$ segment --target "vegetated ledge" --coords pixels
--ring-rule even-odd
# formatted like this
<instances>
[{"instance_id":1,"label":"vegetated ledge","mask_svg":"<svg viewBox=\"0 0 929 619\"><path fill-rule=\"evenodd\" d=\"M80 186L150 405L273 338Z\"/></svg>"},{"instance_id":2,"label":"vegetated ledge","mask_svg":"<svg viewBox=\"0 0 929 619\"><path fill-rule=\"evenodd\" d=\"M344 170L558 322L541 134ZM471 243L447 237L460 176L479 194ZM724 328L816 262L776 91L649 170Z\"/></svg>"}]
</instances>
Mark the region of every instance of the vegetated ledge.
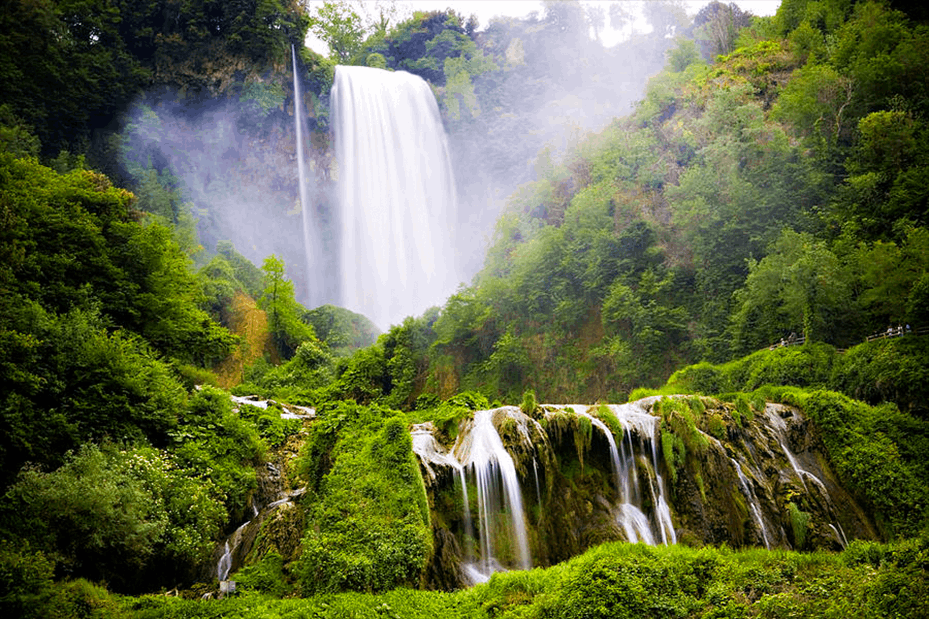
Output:
<instances>
[{"instance_id":1,"label":"vegetated ledge","mask_svg":"<svg viewBox=\"0 0 929 619\"><path fill-rule=\"evenodd\" d=\"M853 540L899 539L919 534L922 509L916 500L925 493L916 483L927 476L913 466L912 452L886 443L890 427L881 433L844 432L828 414L853 425L882 414L879 410L834 393L770 388L761 392L714 398L695 396L652 397L627 405L538 406L527 414L515 406L489 410L493 426L513 464L518 481L528 548L534 566L554 565L599 544L617 540L780 549L839 550ZM457 446L473 433L475 411L416 411L405 416L412 424L414 440L404 449L396 440L400 412L346 403L325 405L309 425L309 439L302 449L300 482L310 489L295 501L302 511L322 517L334 508L365 531L375 524L377 508L356 506L344 496L338 503L325 507L338 483L328 480L333 471L349 465L352 477L374 488L386 483L392 487L410 486L409 474L389 479L363 455L390 437L391 448L415 451L428 515L414 517L431 529L431 543L417 546L424 553L420 577L414 577L414 561L406 566L403 578L407 585L450 590L466 584L465 565L479 559L479 502L473 479L468 481L470 499L461 496L461 468L469 467ZM276 571L288 591L296 587L310 569L291 537L286 549L267 544L242 564L252 572L231 575L248 589L257 587L255 574L268 567L265 562L286 559ZM868 466L869 478L860 469L849 469L848 448L853 437L864 455L877 448L889 456ZM382 590L391 586L387 580L376 586L364 579L353 584L333 574L324 590L333 592L350 588ZM493 560L506 568L514 568L513 532L504 533ZM620 471L613 468L606 431L625 451ZM870 488L884 473L901 482L901 488L882 488L880 497ZM632 503L649 525L633 525L623 518ZM616 489L622 484L640 486L638 498L622 498ZM903 428L913 419L895 410L885 421ZM658 527L660 502L665 502L672 529ZM422 512L423 506L392 507L405 519ZM425 455L416 437L425 433L433 443ZM359 561L373 551L357 545L353 551ZM322 535L319 522L304 525Z\"/></svg>"},{"instance_id":2,"label":"vegetated ledge","mask_svg":"<svg viewBox=\"0 0 929 619\"><path fill-rule=\"evenodd\" d=\"M475 566L520 567L514 548L518 526L524 525L533 566L553 565L603 542L620 540L649 543L720 544L788 549L841 549L852 539L878 540L878 529L857 498L848 492L828 464L829 456L812 423L793 406L745 400L729 403L701 396L651 397L624 405L544 405L527 414L514 406L487 411L505 450L480 460L489 443L473 436L478 431L470 417L462 420L452 438L430 423L414 426L415 445L429 497L436 550L444 560L431 563L426 579L430 586L449 589L466 583ZM519 491L506 490L510 498L488 496L511 482L489 479L483 469L505 469L505 458L512 459ZM508 527L486 513L505 504L508 511L522 510Z\"/></svg>"}]
</instances>

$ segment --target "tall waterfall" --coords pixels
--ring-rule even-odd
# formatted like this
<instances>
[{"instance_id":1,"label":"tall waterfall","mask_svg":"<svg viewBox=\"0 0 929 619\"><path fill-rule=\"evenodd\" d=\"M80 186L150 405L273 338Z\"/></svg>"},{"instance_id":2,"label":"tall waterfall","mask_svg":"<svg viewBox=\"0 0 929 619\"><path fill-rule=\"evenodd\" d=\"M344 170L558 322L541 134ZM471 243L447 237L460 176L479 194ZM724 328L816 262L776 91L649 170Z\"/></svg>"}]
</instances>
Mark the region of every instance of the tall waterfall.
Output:
<instances>
[{"instance_id":1,"label":"tall waterfall","mask_svg":"<svg viewBox=\"0 0 929 619\"><path fill-rule=\"evenodd\" d=\"M454 252L453 229L457 211L455 188L448 147L437 103L427 83L416 75L366 67L337 66L331 96L331 125L338 167L340 291L341 305L365 315L384 329L410 315L417 315L448 297L458 283Z\"/></svg>"}]
</instances>

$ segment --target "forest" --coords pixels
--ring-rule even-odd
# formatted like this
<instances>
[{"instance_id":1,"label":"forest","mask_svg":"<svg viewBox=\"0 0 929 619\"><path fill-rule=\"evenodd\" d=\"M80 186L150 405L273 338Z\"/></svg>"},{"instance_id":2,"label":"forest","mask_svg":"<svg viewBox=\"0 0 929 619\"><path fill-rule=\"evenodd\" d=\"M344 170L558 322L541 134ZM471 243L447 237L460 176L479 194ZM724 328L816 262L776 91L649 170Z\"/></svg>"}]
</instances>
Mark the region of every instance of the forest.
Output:
<instances>
[{"instance_id":1,"label":"forest","mask_svg":"<svg viewBox=\"0 0 929 619\"><path fill-rule=\"evenodd\" d=\"M886 0L783 0L772 17L713 0L691 15L682 2L545 2L542 12L484 22L451 9L407 12L395 2L256 0L11 0L0 14L0 610L8 617L914 617L929 616L929 65L929 12L921 2ZM359 65L419 75L436 96L455 168L460 210L452 228L466 276L453 295L384 329L338 304L331 239L322 239L323 265L308 264L298 222L295 117L305 108L315 216L327 224L338 217L330 96L336 65ZM464 464L441 459L478 432L478 411L489 411L521 485L486 532L468 531L487 515ZM473 585L461 574L492 528L505 530L522 496L532 569L500 569ZM609 455L627 444L642 511L657 524L666 507L676 543L646 543L615 523L609 497L623 485ZM503 568L518 564L517 535L494 549ZM599 39L607 26L625 34L612 48ZM329 45L325 56L304 45L310 33ZM427 431L439 451L419 443Z\"/></svg>"}]
</instances>

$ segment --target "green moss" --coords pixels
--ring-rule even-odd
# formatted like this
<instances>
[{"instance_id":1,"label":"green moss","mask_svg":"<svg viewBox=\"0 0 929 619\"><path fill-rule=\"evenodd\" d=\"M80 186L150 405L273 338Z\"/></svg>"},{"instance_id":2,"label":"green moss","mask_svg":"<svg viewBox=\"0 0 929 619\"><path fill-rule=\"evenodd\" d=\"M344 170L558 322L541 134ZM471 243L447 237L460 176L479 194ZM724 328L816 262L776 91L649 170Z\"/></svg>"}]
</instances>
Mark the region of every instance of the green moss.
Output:
<instances>
[{"instance_id":1,"label":"green moss","mask_svg":"<svg viewBox=\"0 0 929 619\"><path fill-rule=\"evenodd\" d=\"M590 449L592 438L592 432L593 426L591 421L588 417L580 416L575 416L575 426L574 439L576 451L582 468L584 467L584 457L586 452Z\"/></svg>"},{"instance_id":2,"label":"green moss","mask_svg":"<svg viewBox=\"0 0 929 619\"><path fill-rule=\"evenodd\" d=\"M530 389L524 392L521 407L522 412L528 416L535 418L538 416L538 406L534 390Z\"/></svg>"},{"instance_id":3,"label":"green moss","mask_svg":"<svg viewBox=\"0 0 929 619\"><path fill-rule=\"evenodd\" d=\"M804 548L807 538L808 529L811 517L810 513L801 510L795 503L792 502L787 505L794 545L794 548L800 550Z\"/></svg>"},{"instance_id":4,"label":"green moss","mask_svg":"<svg viewBox=\"0 0 929 619\"><path fill-rule=\"evenodd\" d=\"M678 475L678 469L684 465L686 454L686 449L683 441L680 436L662 429L661 434L661 442L662 452L667 470L672 484L676 482Z\"/></svg>"},{"instance_id":5,"label":"green moss","mask_svg":"<svg viewBox=\"0 0 929 619\"><path fill-rule=\"evenodd\" d=\"M652 388L639 387L630 392L627 401L630 402L634 402L646 398L658 395L663 395L662 391Z\"/></svg>"},{"instance_id":6,"label":"green moss","mask_svg":"<svg viewBox=\"0 0 929 619\"><path fill-rule=\"evenodd\" d=\"M612 433L617 444L621 443L624 437L624 431L623 427L614 413L607 405L600 404L592 411L598 419L604 423Z\"/></svg>"},{"instance_id":7,"label":"green moss","mask_svg":"<svg viewBox=\"0 0 929 619\"><path fill-rule=\"evenodd\" d=\"M307 528L302 544L302 553L295 570L304 593L327 592L346 590L378 591L398 586L417 584L432 550L431 522L426 491L412 447L408 426L400 414L389 410L343 403L326 410L314 428L322 437L321 442L312 441L310 445L332 445L327 454L332 466L317 484L316 501L307 511Z\"/></svg>"},{"instance_id":8,"label":"green moss","mask_svg":"<svg viewBox=\"0 0 929 619\"><path fill-rule=\"evenodd\" d=\"M749 398L744 394L738 394L735 399L736 410L746 422L750 422L754 419L755 409L755 403L749 401ZM764 404L762 399L762 409L763 411Z\"/></svg>"},{"instance_id":9,"label":"green moss","mask_svg":"<svg viewBox=\"0 0 929 619\"><path fill-rule=\"evenodd\" d=\"M720 414L716 413L709 416L707 420L707 427L709 434L720 440L724 439L726 436L726 423Z\"/></svg>"},{"instance_id":10,"label":"green moss","mask_svg":"<svg viewBox=\"0 0 929 619\"><path fill-rule=\"evenodd\" d=\"M702 453L708 446L708 440L698 429L697 422L705 411L705 406L700 398L689 398L681 397L669 398L665 397L656 402L654 411L660 414L663 426L681 438L687 451L694 454Z\"/></svg>"}]
</instances>

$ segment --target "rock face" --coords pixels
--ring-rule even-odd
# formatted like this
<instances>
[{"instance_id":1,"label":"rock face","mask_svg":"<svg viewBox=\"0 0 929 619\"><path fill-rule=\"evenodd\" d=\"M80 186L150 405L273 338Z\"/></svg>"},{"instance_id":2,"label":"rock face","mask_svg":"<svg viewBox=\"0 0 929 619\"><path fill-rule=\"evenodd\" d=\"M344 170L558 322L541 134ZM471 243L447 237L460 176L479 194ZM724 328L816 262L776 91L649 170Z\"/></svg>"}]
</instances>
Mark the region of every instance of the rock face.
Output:
<instances>
[{"instance_id":1,"label":"rock face","mask_svg":"<svg viewBox=\"0 0 929 619\"><path fill-rule=\"evenodd\" d=\"M273 551L289 562L298 556L305 523L305 510L300 500L306 492L305 488L292 488L288 473L301 446L302 436L298 435L291 438L273 454L271 460L261 465L257 471L258 487L250 499L250 519L240 525L215 551L212 562L201 577L204 581L215 577L221 583L242 567L253 564ZM298 418L309 424L314 417L316 412L300 407L287 407L281 417ZM232 397L237 404L246 403L263 408L267 408L268 402Z\"/></svg>"},{"instance_id":2,"label":"rock face","mask_svg":"<svg viewBox=\"0 0 929 619\"><path fill-rule=\"evenodd\" d=\"M720 544L801 549L840 549L852 538L876 539L875 527L853 498L837 484L812 425L794 408L771 404L753 410L695 397L650 398L625 405L542 406L530 416L513 406L478 412L461 422L454 444L443 445L431 423L413 427L413 448L419 458L430 501L436 552L426 580L431 587L446 589L486 579L495 570L551 565L605 541L622 540L647 543Z\"/></svg>"}]
</instances>

